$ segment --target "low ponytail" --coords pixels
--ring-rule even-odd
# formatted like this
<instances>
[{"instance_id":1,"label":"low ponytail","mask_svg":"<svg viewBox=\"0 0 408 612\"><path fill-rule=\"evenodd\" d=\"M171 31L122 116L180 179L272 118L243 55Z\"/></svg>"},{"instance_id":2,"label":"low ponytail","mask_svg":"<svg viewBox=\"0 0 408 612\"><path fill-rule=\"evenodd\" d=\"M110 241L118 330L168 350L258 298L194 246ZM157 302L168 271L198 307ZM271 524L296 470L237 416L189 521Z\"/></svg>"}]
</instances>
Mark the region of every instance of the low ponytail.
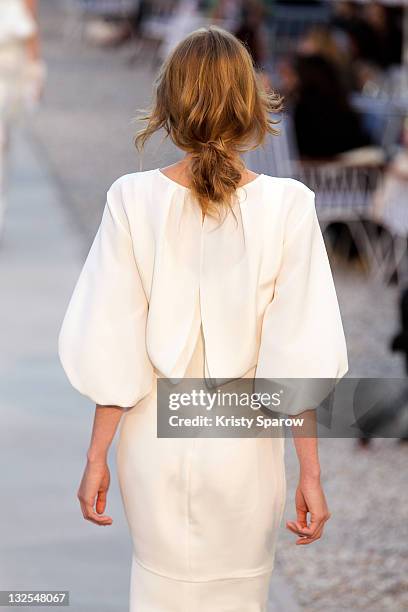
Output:
<instances>
[{"instance_id":1,"label":"low ponytail","mask_svg":"<svg viewBox=\"0 0 408 612\"><path fill-rule=\"evenodd\" d=\"M191 188L199 203L204 214L217 215L223 206L232 207L232 197L241 180L244 164L241 158L230 150L220 138L200 144L197 149L191 152L191 162L190 166L191 180Z\"/></svg>"},{"instance_id":2,"label":"low ponytail","mask_svg":"<svg viewBox=\"0 0 408 612\"><path fill-rule=\"evenodd\" d=\"M191 191L201 207L203 213L219 217L221 211L232 207L235 194L245 167L239 154L263 144L267 134L278 134L275 125L278 121L270 116L281 111L283 101L279 95L265 91L260 78L256 73L251 57L243 44L232 34L214 25L194 31L180 42L161 67L155 82L155 98L151 109L139 118L148 124L137 133L135 140L136 148L141 152L148 138L162 127L178 148L189 154Z\"/></svg>"}]
</instances>

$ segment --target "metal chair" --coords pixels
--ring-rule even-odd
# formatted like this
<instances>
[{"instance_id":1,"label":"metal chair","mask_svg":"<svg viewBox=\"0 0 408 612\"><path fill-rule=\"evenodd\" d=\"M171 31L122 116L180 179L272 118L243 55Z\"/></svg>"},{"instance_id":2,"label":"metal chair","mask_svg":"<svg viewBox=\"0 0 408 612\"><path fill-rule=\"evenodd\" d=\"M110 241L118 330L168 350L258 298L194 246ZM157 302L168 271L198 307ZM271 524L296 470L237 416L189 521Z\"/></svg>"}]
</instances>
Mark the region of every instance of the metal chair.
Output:
<instances>
[{"instance_id":1,"label":"metal chair","mask_svg":"<svg viewBox=\"0 0 408 612\"><path fill-rule=\"evenodd\" d=\"M265 145L243 156L248 168L254 171L269 174L273 176L296 178L310 187L316 193L316 209L323 232L333 223L341 223L346 225L357 249L360 260L374 278L388 279L389 253L384 253L384 246L378 239L376 228L377 219L374 214L373 197L383 178L383 168L379 166L351 166L339 161L316 163L302 163L299 159L290 115L285 114L282 118L280 135L268 137Z\"/></svg>"}]
</instances>

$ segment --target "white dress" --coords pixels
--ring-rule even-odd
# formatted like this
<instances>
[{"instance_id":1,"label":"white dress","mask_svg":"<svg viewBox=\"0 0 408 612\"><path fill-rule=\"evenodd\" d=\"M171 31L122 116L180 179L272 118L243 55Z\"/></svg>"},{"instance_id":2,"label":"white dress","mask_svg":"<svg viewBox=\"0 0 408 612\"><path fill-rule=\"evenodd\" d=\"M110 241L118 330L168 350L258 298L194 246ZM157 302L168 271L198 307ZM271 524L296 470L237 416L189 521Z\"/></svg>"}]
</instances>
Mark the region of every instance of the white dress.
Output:
<instances>
[{"instance_id":1,"label":"white dress","mask_svg":"<svg viewBox=\"0 0 408 612\"><path fill-rule=\"evenodd\" d=\"M26 45L29 38L33 36L37 28L35 20L26 7L24 0L0 0L0 121L7 121L19 115L30 102L33 86Z\"/></svg>"},{"instance_id":2,"label":"white dress","mask_svg":"<svg viewBox=\"0 0 408 612\"><path fill-rule=\"evenodd\" d=\"M134 546L130 612L265 612L269 580L273 568L276 538L285 500L284 438L157 438L156 377L221 379L291 377L341 378L347 370L346 345L332 276L315 210L313 192L297 181L261 175L237 191L237 204L221 225L207 216L202 224L201 211L189 192L156 169L123 176L110 188L102 221L67 310L59 338L59 353L64 368L73 386L98 404L124 407L117 454L119 481Z\"/></svg>"}]
</instances>

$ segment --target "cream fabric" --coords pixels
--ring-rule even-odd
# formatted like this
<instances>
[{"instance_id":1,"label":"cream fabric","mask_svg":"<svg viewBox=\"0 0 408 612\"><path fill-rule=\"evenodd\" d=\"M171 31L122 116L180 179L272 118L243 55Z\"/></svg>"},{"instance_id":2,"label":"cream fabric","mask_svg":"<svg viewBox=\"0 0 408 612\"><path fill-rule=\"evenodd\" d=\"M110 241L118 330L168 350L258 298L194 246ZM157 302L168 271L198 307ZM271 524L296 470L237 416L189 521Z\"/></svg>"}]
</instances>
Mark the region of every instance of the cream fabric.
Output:
<instances>
[{"instance_id":1,"label":"cream fabric","mask_svg":"<svg viewBox=\"0 0 408 612\"><path fill-rule=\"evenodd\" d=\"M121 422L116 461L121 493L133 543L130 612L222 612L266 612L268 586L273 569L277 535L283 512L286 494L284 463L284 438L157 438L157 390L154 384L152 391L124 415ZM186 376L192 378L202 377L204 367L204 341L201 327L193 355L187 367Z\"/></svg>"},{"instance_id":2,"label":"cream fabric","mask_svg":"<svg viewBox=\"0 0 408 612\"><path fill-rule=\"evenodd\" d=\"M239 378L256 365L256 377L314 377L338 379L348 371L346 345L333 279L315 209L313 192L297 180L277 178L262 174L250 183L238 189L234 217L230 213L220 226L210 216L201 221L201 211L191 196L190 190L170 180L159 169L124 175L111 186L100 226L69 304L59 337L59 353L64 368L73 386L96 403L130 408L138 403L152 388L154 367L165 377L182 378L193 353L202 323L205 340L206 361L205 375L214 379Z\"/></svg>"},{"instance_id":3,"label":"cream fabric","mask_svg":"<svg viewBox=\"0 0 408 612\"><path fill-rule=\"evenodd\" d=\"M273 569L276 541L285 503L284 438L157 438L157 376L232 379L243 377L341 377L347 369L346 347L334 285L315 210L313 192L297 181L261 175L238 191L233 215L229 214L221 225L207 216L204 221L190 191L155 169L123 176L110 187L102 220L69 304L59 336L59 356L73 386L98 404L127 407L121 422L117 453L117 466L120 487L133 544L130 612L185 612L265 612L269 580Z\"/></svg>"},{"instance_id":4,"label":"cream fabric","mask_svg":"<svg viewBox=\"0 0 408 612\"><path fill-rule=\"evenodd\" d=\"M267 612L269 608L267 607L268 589L271 575L270 573L245 579L234 578L217 580L212 582L178 581L150 572L133 559L131 578L131 601L130 612Z\"/></svg>"}]
</instances>

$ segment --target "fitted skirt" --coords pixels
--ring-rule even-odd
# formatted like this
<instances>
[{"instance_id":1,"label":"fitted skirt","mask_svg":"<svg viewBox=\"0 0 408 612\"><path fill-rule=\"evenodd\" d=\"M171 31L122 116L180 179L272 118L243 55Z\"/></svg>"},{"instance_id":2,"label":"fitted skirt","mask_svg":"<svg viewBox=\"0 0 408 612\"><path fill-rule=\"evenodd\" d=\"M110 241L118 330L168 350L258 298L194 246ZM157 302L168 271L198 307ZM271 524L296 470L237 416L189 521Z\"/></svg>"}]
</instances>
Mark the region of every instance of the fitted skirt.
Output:
<instances>
[{"instance_id":1,"label":"fitted skirt","mask_svg":"<svg viewBox=\"0 0 408 612\"><path fill-rule=\"evenodd\" d=\"M157 389L154 383L151 393L123 415L117 449L117 465L119 482L126 515L133 543L130 601L130 612L266 612L268 586L273 568L277 533L282 519L286 490L284 468L284 438L157 438ZM204 342L201 330L186 376L196 378L203 377L204 359Z\"/></svg>"}]
</instances>

